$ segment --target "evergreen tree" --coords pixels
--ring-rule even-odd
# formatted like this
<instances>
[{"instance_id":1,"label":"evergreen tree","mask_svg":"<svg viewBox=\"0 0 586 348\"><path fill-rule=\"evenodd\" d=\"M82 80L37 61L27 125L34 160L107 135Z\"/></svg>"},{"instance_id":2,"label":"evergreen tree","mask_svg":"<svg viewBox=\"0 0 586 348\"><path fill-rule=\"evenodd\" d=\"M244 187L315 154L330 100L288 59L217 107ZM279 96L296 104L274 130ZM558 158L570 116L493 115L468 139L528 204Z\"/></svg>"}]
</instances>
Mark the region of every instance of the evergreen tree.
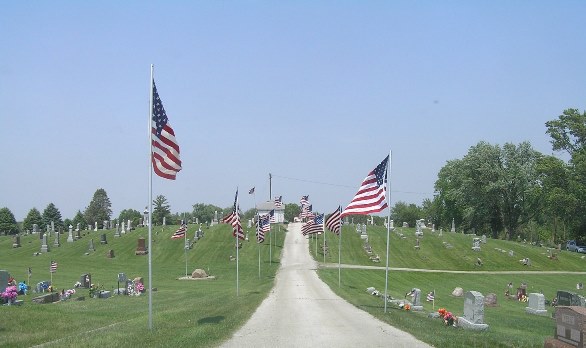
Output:
<instances>
[{"instance_id":1,"label":"evergreen tree","mask_svg":"<svg viewBox=\"0 0 586 348\"><path fill-rule=\"evenodd\" d=\"M80 229L84 229L86 228L88 224L85 219L82 213L78 210L72 222L72 225L74 229L77 228L77 224L81 225L80 226Z\"/></svg>"},{"instance_id":2,"label":"evergreen tree","mask_svg":"<svg viewBox=\"0 0 586 348\"><path fill-rule=\"evenodd\" d=\"M55 226L56 230L62 230L63 226L62 216L60 212L56 206L52 203L50 203L45 209L42 216L43 220L43 226L47 226L47 225L51 226L51 222L53 222Z\"/></svg>"},{"instance_id":3,"label":"evergreen tree","mask_svg":"<svg viewBox=\"0 0 586 348\"><path fill-rule=\"evenodd\" d=\"M103 221L109 220L112 213L111 207L111 203L109 199L105 190L99 187L95 192L92 200L89 205L86 209L84 213L84 217L86 222L90 224L98 223L98 226L103 227Z\"/></svg>"},{"instance_id":4,"label":"evergreen tree","mask_svg":"<svg viewBox=\"0 0 586 348\"><path fill-rule=\"evenodd\" d=\"M36 208L32 208L27 215L23 222L23 230L28 230L32 231L33 229L33 224L37 224L40 230L41 229L43 225L43 219L41 214Z\"/></svg>"},{"instance_id":5,"label":"evergreen tree","mask_svg":"<svg viewBox=\"0 0 586 348\"><path fill-rule=\"evenodd\" d=\"M18 226L16 222L15 218L12 212L7 208L5 207L0 209L0 233L4 233L5 235L18 233Z\"/></svg>"},{"instance_id":6,"label":"evergreen tree","mask_svg":"<svg viewBox=\"0 0 586 348\"><path fill-rule=\"evenodd\" d=\"M158 195L153 202L154 206L152 214L153 224L162 225L163 221L163 218L167 217L167 220L171 217L170 205L168 203L167 199L162 195ZM170 221L166 221L169 223Z\"/></svg>"}]
</instances>

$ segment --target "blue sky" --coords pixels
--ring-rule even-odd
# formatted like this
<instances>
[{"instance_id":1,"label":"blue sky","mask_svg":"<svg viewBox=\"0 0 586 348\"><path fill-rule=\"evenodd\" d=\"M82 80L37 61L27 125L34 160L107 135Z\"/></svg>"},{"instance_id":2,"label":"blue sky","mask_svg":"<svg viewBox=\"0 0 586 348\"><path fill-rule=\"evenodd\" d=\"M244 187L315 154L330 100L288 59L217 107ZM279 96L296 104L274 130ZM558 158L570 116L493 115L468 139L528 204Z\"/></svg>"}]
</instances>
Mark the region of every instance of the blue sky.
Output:
<instances>
[{"instance_id":1,"label":"blue sky","mask_svg":"<svg viewBox=\"0 0 586 348\"><path fill-rule=\"evenodd\" d=\"M52 201L67 219L88 205L96 189L104 187L111 201L114 215L127 208L142 210L148 202L148 115L150 64L154 64L158 90L180 145L183 167L175 182L153 178L153 195L166 195L173 212L190 211L193 204L201 202L227 207L232 203L236 186L240 186L242 209L254 207L254 199L246 192L255 185L257 202L269 199L268 173L273 173L272 194L281 195L286 203L298 202L301 195L309 195L315 210L328 212L349 202L363 179L392 149L391 200L420 204L426 198L432 198L438 171L449 160L463 157L470 147L482 140L495 144L530 142L540 153L553 154L544 123L557 117L566 108L586 109L586 49L583 25L584 1L440 1L202 1L138 2L11 1L3 4L0 19L0 89L3 160L0 170L0 207L9 207L20 222L33 206L42 211Z\"/></svg>"}]
</instances>

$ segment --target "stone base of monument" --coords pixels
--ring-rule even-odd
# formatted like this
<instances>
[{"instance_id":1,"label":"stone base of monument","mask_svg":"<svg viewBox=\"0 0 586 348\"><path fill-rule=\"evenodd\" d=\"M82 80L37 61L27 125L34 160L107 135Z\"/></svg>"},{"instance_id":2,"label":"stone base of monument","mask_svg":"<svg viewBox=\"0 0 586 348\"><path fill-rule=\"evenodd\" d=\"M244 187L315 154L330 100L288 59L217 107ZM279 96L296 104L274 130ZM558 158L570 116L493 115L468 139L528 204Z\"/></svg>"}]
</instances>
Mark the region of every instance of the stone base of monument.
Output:
<instances>
[{"instance_id":1,"label":"stone base of monument","mask_svg":"<svg viewBox=\"0 0 586 348\"><path fill-rule=\"evenodd\" d=\"M423 311L423 306L411 306L411 310L414 311Z\"/></svg>"},{"instance_id":2,"label":"stone base of monument","mask_svg":"<svg viewBox=\"0 0 586 348\"><path fill-rule=\"evenodd\" d=\"M480 324L474 323L470 321L464 317L458 317L457 324L457 326L467 330L479 331L483 331L488 329L490 325L486 324Z\"/></svg>"},{"instance_id":3,"label":"stone base of monument","mask_svg":"<svg viewBox=\"0 0 586 348\"><path fill-rule=\"evenodd\" d=\"M564 342L554 338L547 338L544 343L544 348L574 348L575 346Z\"/></svg>"},{"instance_id":4,"label":"stone base of monument","mask_svg":"<svg viewBox=\"0 0 586 348\"><path fill-rule=\"evenodd\" d=\"M148 254L148 251L144 250L136 250L135 253L135 255L144 255Z\"/></svg>"},{"instance_id":5,"label":"stone base of monument","mask_svg":"<svg viewBox=\"0 0 586 348\"><path fill-rule=\"evenodd\" d=\"M60 294L58 293L50 293L36 297L32 299L32 302L40 304L51 303L56 302L60 300Z\"/></svg>"},{"instance_id":6,"label":"stone base of monument","mask_svg":"<svg viewBox=\"0 0 586 348\"><path fill-rule=\"evenodd\" d=\"M546 310L540 310L528 307L525 308L526 313L534 315L546 316L548 315L548 311Z\"/></svg>"}]
</instances>

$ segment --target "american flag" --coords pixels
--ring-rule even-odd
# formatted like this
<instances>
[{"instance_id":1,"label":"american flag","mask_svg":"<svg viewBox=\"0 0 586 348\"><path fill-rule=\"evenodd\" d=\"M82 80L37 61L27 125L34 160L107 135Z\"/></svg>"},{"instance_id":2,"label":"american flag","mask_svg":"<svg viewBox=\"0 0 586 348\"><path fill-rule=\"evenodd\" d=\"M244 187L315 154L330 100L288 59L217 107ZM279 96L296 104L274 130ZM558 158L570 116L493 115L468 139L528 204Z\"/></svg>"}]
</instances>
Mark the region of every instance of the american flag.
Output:
<instances>
[{"instance_id":1,"label":"american flag","mask_svg":"<svg viewBox=\"0 0 586 348\"><path fill-rule=\"evenodd\" d=\"M434 291L433 291L429 293L428 292L426 299L429 303L430 302L434 301Z\"/></svg>"},{"instance_id":2,"label":"american flag","mask_svg":"<svg viewBox=\"0 0 586 348\"><path fill-rule=\"evenodd\" d=\"M281 208L283 206L282 201L282 196L278 196L280 197L275 197L274 202L275 206L279 208Z\"/></svg>"},{"instance_id":3,"label":"american flag","mask_svg":"<svg viewBox=\"0 0 586 348\"><path fill-rule=\"evenodd\" d=\"M254 194L255 190L255 187L253 187L249 190L249 194Z\"/></svg>"},{"instance_id":4,"label":"american flag","mask_svg":"<svg viewBox=\"0 0 586 348\"><path fill-rule=\"evenodd\" d=\"M302 209L300 214L300 218L306 218L311 219L315 216L314 215L312 212L312 205L304 205L306 206L302 206Z\"/></svg>"},{"instance_id":5,"label":"american flag","mask_svg":"<svg viewBox=\"0 0 586 348\"><path fill-rule=\"evenodd\" d=\"M222 219L222 222L231 224L233 228L233 236L238 236L238 239L244 240L245 237L240 220L239 212L238 197L238 188L235 195L235 199L232 212L228 215Z\"/></svg>"},{"instance_id":6,"label":"american flag","mask_svg":"<svg viewBox=\"0 0 586 348\"><path fill-rule=\"evenodd\" d=\"M57 269L58 265L58 263L54 261L51 261L50 266L50 273L55 273Z\"/></svg>"},{"instance_id":7,"label":"american flag","mask_svg":"<svg viewBox=\"0 0 586 348\"><path fill-rule=\"evenodd\" d=\"M340 217L341 213L341 206L339 206L326 220L326 227L331 231L337 235L341 234L340 233L341 227L341 221L342 221Z\"/></svg>"},{"instance_id":8,"label":"american flag","mask_svg":"<svg viewBox=\"0 0 586 348\"><path fill-rule=\"evenodd\" d=\"M171 239L178 239L183 238L186 236L187 226L186 224L182 223L179 229L176 231L174 233L171 237Z\"/></svg>"},{"instance_id":9,"label":"american flag","mask_svg":"<svg viewBox=\"0 0 586 348\"><path fill-rule=\"evenodd\" d=\"M357 193L350 203L341 214L341 218L348 215L367 215L373 213L379 212L388 207L386 200L387 166L389 161L389 156L387 156L375 169L371 171L363 181Z\"/></svg>"},{"instance_id":10,"label":"american flag","mask_svg":"<svg viewBox=\"0 0 586 348\"><path fill-rule=\"evenodd\" d=\"M153 85L152 98L153 100L152 119L151 123L152 127L151 132L152 148L152 162L154 171L158 176L175 181L176 174L181 170L180 150L175 137L174 131L168 122L168 118L158 94L154 81L152 81Z\"/></svg>"},{"instance_id":11,"label":"american flag","mask_svg":"<svg viewBox=\"0 0 586 348\"><path fill-rule=\"evenodd\" d=\"M258 243L260 243L264 242L265 238L265 233L270 231L270 218L269 214L258 215L257 226L257 232L256 234Z\"/></svg>"},{"instance_id":12,"label":"american flag","mask_svg":"<svg viewBox=\"0 0 586 348\"><path fill-rule=\"evenodd\" d=\"M305 195L307 196L302 196L300 200L300 202L301 206L308 205L309 203L309 195Z\"/></svg>"},{"instance_id":13,"label":"american flag","mask_svg":"<svg viewBox=\"0 0 586 348\"><path fill-rule=\"evenodd\" d=\"M268 214L270 218L270 223L276 223L275 212L273 208Z\"/></svg>"},{"instance_id":14,"label":"american flag","mask_svg":"<svg viewBox=\"0 0 586 348\"><path fill-rule=\"evenodd\" d=\"M324 214L322 214L315 216L315 218L314 218L303 225L302 226L302 234L304 235L316 233L325 231L324 230L324 224L323 226L324 220Z\"/></svg>"}]
</instances>

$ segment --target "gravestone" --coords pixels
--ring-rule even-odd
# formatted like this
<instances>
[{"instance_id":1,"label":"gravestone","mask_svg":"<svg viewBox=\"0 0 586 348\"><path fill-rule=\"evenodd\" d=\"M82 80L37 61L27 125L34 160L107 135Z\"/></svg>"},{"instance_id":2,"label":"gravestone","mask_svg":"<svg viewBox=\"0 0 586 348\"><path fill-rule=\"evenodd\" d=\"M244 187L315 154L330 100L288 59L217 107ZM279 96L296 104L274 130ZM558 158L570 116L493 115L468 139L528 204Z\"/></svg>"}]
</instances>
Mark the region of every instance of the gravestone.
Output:
<instances>
[{"instance_id":1,"label":"gravestone","mask_svg":"<svg viewBox=\"0 0 586 348\"><path fill-rule=\"evenodd\" d=\"M33 224L33 228L32 233L35 234L39 232L39 229L38 224Z\"/></svg>"},{"instance_id":2,"label":"gravestone","mask_svg":"<svg viewBox=\"0 0 586 348\"><path fill-rule=\"evenodd\" d=\"M114 236L115 237L119 237L121 236L120 231L121 231L120 229L120 225L118 222L116 225L116 230ZM124 224L123 222L122 224Z\"/></svg>"},{"instance_id":3,"label":"gravestone","mask_svg":"<svg viewBox=\"0 0 586 348\"><path fill-rule=\"evenodd\" d=\"M196 222L194 223L199 224L199 218L196 218Z\"/></svg>"},{"instance_id":4,"label":"gravestone","mask_svg":"<svg viewBox=\"0 0 586 348\"><path fill-rule=\"evenodd\" d=\"M55 232L55 226L54 221L51 221L51 232Z\"/></svg>"},{"instance_id":5,"label":"gravestone","mask_svg":"<svg viewBox=\"0 0 586 348\"><path fill-rule=\"evenodd\" d=\"M432 224L432 233L435 233L436 232L435 228L435 224Z\"/></svg>"},{"instance_id":6,"label":"gravestone","mask_svg":"<svg viewBox=\"0 0 586 348\"><path fill-rule=\"evenodd\" d=\"M0 270L0 293L3 293L8 285L8 280L10 276L7 270Z\"/></svg>"},{"instance_id":7,"label":"gravestone","mask_svg":"<svg viewBox=\"0 0 586 348\"><path fill-rule=\"evenodd\" d=\"M47 244L47 235L45 234L44 233L41 248L41 252L49 252L50 250Z\"/></svg>"},{"instance_id":8,"label":"gravestone","mask_svg":"<svg viewBox=\"0 0 586 348\"><path fill-rule=\"evenodd\" d=\"M101 234L101 238L100 243L103 244L108 244L106 237L106 236L105 232L104 234Z\"/></svg>"},{"instance_id":9,"label":"gravestone","mask_svg":"<svg viewBox=\"0 0 586 348\"><path fill-rule=\"evenodd\" d=\"M122 221L121 234L126 234L125 225L124 221L123 223Z\"/></svg>"},{"instance_id":10,"label":"gravestone","mask_svg":"<svg viewBox=\"0 0 586 348\"><path fill-rule=\"evenodd\" d=\"M484 323L484 296L480 293L476 291L468 291L465 293L464 310L464 315L459 317L458 318L458 326L470 330L474 330L479 331L488 329L488 325Z\"/></svg>"},{"instance_id":11,"label":"gravestone","mask_svg":"<svg viewBox=\"0 0 586 348\"><path fill-rule=\"evenodd\" d=\"M249 219L247 224L247 228L251 228L252 226L252 220Z\"/></svg>"},{"instance_id":12,"label":"gravestone","mask_svg":"<svg viewBox=\"0 0 586 348\"><path fill-rule=\"evenodd\" d=\"M76 231L75 234L75 239L77 240L81 239L81 233L80 231Z\"/></svg>"},{"instance_id":13,"label":"gravestone","mask_svg":"<svg viewBox=\"0 0 586 348\"><path fill-rule=\"evenodd\" d=\"M135 253L135 255L145 255L149 252L148 251L145 246L145 238L139 238L137 242L137 247Z\"/></svg>"},{"instance_id":14,"label":"gravestone","mask_svg":"<svg viewBox=\"0 0 586 348\"><path fill-rule=\"evenodd\" d=\"M464 291L461 287L457 287L453 290L452 295L452 296L457 297L462 297L464 295Z\"/></svg>"},{"instance_id":15,"label":"gravestone","mask_svg":"<svg viewBox=\"0 0 586 348\"><path fill-rule=\"evenodd\" d=\"M482 235L481 241L484 245L485 244L487 243L487 239L486 235Z\"/></svg>"},{"instance_id":16,"label":"gravestone","mask_svg":"<svg viewBox=\"0 0 586 348\"><path fill-rule=\"evenodd\" d=\"M53 245L57 247L60 247L60 232L56 232L55 235L54 243Z\"/></svg>"},{"instance_id":17,"label":"gravestone","mask_svg":"<svg viewBox=\"0 0 586 348\"><path fill-rule=\"evenodd\" d=\"M87 228L86 230L90 231L91 229L91 225L89 224L88 223Z\"/></svg>"},{"instance_id":18,"label":"gravestone","mask_svg":"<svg viewBox=\"0 0 586 348\"><path fill-rule=\"evenodd\" d=\"M403 222L402 227L404 228L408 228L409 226L410 225L406 222Z\"/></svg>"},{"instance_id":19,"label":"gravestone","mask_svg":"<svg viewBox=\"0 0 586 348\"><path fill-rule=\"evenodd\" d=\"M107 225L109 225L109 221L105 220L103 222L103 226L102 230L107 230L109 226Z\"/></svg>"},{"instance_id":20,"label":"gravestone","mask_svg":"<svg viewBox=\"0 0 586 348\"><path fill-rule=\"evenodd\" d=\"M131 221L130 218L127 222L126 226L129 233L132 229Z\"/></svg>"},{"instance_id":21,"label":"gravestone","mask_svg":"<svg viewBox=\"0 0 586 348\"><path fill-rule=\"evenodd\" d=\"M484 302L486 306L490 306L492 307L497 306L497 295L493 293L490 293L485 296Z\"/></svg>"},{"instance_id":22,"label":"gravestone","mask_svg":"<svg viewBox=\"0 0 586 348\"><path fill-rule=\"evenodd\" d=\"M80 223L77 223L76 226L76 231L80 231L81 230L80 225Z\"/></svg>"},{"instance_id":23,"label":"gravestone","mask_svg":"<svg viewBox=\"0 0 586 348\"><path fill-rule=\"evenodd\" d=\"M411 292L412 300L412 304L411 309L415 311L419 311L423 310L423 306L421 304L421 290L417 288L413 288Z\"/></svg>"},{"instance_id":24,"label":"gravestone","mask_svg":"<svg viewBox=\"0 0 586 348\"><path fill-rule=\"evenodd\" d=\"M585 307L586 305L584 297L578 294L572 292L560 290L559 291L558 289L556 299L557 297L557 305L560 306L580 306Z\"/></svg>"},{"instance_id":25,"label":"gravestone","mask_svg":"<svg viewBox=\"0 0 586 348\"><path fill-rule=\"evenodd\" d=\"M390 229L394 229L394 220L391 219L390 222Z\"/></svg>"},{"instance_id":26,"label":"gravestone","mask_svg":"<svg viewBox=\"0 0 586 348\"><path fill-rule=\"evenodd\" d=\"M163 226L166 226L166 217L163 217Z\"/></svg>"},{"instance_id":27,"label":"gravestone","mask_svg":"<svg viewBox=\"0 0 586 348\"><path fill-rule=\"evenodd\" d=\"M94 231L97 231L98 229L98 225L97 220L94 224Z\"/></svg>"},{"instance_id":28,"label":"gravestone","mask_svg":"<svg viewBox=\"0 0 586 348\"><path fill-rule=\"evenodd\" d=\"M480 251L481 249L480 245L481 241L480 238L473 238L472 249L472 250L476 251Z\"/></svg>"},{"instance_id":29,"label":"gravestone","mask_svg":"<svg viewBox=\"0 0 586 348\"><path fill-rule=\"evenodd\" d=\"M20 236L21 235L17 235L13 236L13 243L12 247L15 248L21 247Z\"/></svg>"},{"instance_id":30,"label":"gravestone","mask_svg":"<svg viewBox=\"0 0 586 348\"><path fill-rule=\"evenodd\" d=\"M512 250L511 249L508 253L509 256L512 257L514 256L514 251Z\"/></svg>"},{"instance_id":31,"label":"gravestone","mask_svg":"<svg viewBox=\"0 0 586 348\"><path fill-rule=\"evenodd\" d=\"M528 299L528 307L525 308L526 313L536 315L540 315L544 316L547 315L547 311L545 308L545 298L543 294L539 293L530 293Z\"/></svg>"},{"instance_id":32,"label":"gravestone","mask_svg":"<svg viewBox=\"0 0 586 348\"><path fill-rule=\"evenodd\" d=\"M69 229L69 232L67 242L74 242L73 233L71 229Z\"/></svg>"},{"instance_id":33,"label":"gravestone","mask_svg":"<svg viewBox=\"0 0 586 348\"><path fill-rule=\"evenodd\" d=\"M443 229L441 228L440 227L439 236L443 236Z\"/></svg>"},{"instance_id":34,"label":"gravestone","mask_svg":"<svg viewBox=\"0 0 586 348\"><path fill-rule=\"evenodd\" d=\"M81 274L79 282L81 283L81 287L84 288L89 289L91 286L91 274Z\"/></svg>"},{"instance_id":35,"label":"gravestone","mask_svg":"<svg viewBox=\"0 0 586 348\"><path fill-rule=\"evenodd\" d=\"M95 249L93 239L90 239L88 249L88 251L92 252L96 250Z\"/></svg>"},{"instance_id":36,"label":"gravestone","mask_svg":"<svg viewBox=\"0 0 586 348\"><path fill-rule=\"evenodd\" d=\"M455 221L453 218L452 222L451 229L450 231L452 232L456 232L455 225Z\"/></svg>"},{"instance_id":37,"label":"gravestone","mask_svg":"<svg viewBox=\"0 0 586 348\"><path fill-rule=\"evenodd\" d=\"M52 292L54 293L49 293L33 298L31 302L39 304L44 304L56 302L60 300L60 294L57 292Z\"/></svg>"},{"instance_id":38,"label":"gravestone","mask_svg":"<svg viewBox=\"0 0 586 348\"><path fill-rule=\"evenodd\" d=\"M107 255L106 253L107 258L112 258L116 257L114 255L114 251L115 250L112 249L108 250Z\"/></svg>"},{"instance_id":39,"label":"gravestone","mask_svg":"<svg viewBox=\"0 0 586 348\"><path fill-rule=\"evenodd\" d=\"M576 347L585 347L586 343L586 308L573 306L568 307L559 307L556 311L556 326L555 339Z\"/></svg>"},{"instance_id":40,"label":"gravestone","mask_svg":"<svg viewBox=\"0 0 586 348\"><path fill-rule=\"evenodd\" d=\"M73 226L71 225L69 225L68 229L69 227L69 233L72 233L73 229Z\"/></svg>"}]
</instances>

